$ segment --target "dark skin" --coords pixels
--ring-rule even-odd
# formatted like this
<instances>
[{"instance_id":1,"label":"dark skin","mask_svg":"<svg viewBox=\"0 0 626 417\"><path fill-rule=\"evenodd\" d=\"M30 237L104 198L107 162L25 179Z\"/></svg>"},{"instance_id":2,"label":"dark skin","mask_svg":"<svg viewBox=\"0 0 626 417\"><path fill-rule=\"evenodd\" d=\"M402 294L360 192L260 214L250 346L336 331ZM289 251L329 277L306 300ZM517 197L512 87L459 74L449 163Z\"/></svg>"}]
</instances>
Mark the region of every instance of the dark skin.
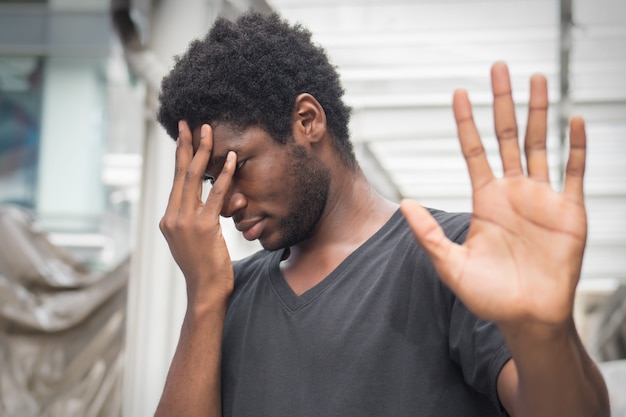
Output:
<instances>
[{"instance_id":1,"label":"dark skin","mask_svg":"<svg viewBox=\"0 0 626 417\"><path fill-rule=\"evenodd\" d=\"M575 288L579 279L586 236L586 218L582 188L585 158L585 133L582 118L571 120L570 151L564 190L558 193L549 186L546 153L547 90L545 77L535 75L531 80L531 98L525 142L528 176L522 170L508 70L502 62L491 68L496 128L505 175L495 179L489 166L471 114L471 107L465 91L455 91L453 106L462 150L467 163L473 189L473 215L467 240L462 246L448 241L429 213L414 201L402 201L401 209L420 244L427 250L441 278L477 316L497 323L514 358L503 367L498 379L498 391L501 402L512 416L609 416L608 395L602 377L584 349L573 324L572 312ZM220 212L245 218L245 213L268 213L268 217L252 217L257 228L246 236L270 243L281 232L272 216L280 216L286 197L284 192L268 198L278 183L244 179L244 170L271 153L272 165L260 164L251 178L280 175L286 165L286 152L257 134L244 137L231 129L205 125L192 134L185 122L181 122L176 154L176 172L168 207L160 225L175 259L185 275L189 300L180 340L156 415L221 416L219 368L224 315L233 286L232 266L218 220ZM325 208L311 236L289 247L281 268L288 283L298 295L313 287L386 222L398 206L380 197L369 185L360 171L352 171L342 164L328 137L323 109L311 95L302 94L295 100L293 139L326 166L332 176ZM212 155L229 155L205 202L201 201L202 175L217 170ZM237 156L235 150L251 164L235 174Z\"/></svg>"}]
</instances>

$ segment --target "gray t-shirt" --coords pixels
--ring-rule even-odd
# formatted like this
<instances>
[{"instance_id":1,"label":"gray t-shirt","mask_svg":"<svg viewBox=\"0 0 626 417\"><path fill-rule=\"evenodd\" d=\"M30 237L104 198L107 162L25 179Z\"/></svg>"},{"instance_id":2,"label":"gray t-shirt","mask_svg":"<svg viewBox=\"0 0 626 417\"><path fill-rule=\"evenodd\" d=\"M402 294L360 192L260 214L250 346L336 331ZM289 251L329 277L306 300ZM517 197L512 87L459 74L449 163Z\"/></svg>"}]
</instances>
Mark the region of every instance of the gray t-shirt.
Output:
<instances>
[{"instance_id":1,"label":"gray t-shirt","mask_svg":"<svg viewBox=\"0 0 626 417\"><path fill-rule=\"evenodd\" d=\"M282 251L261 251L242 261L235 262L235 289L231 299L225 323L222 368L223 415L229 417L359 417L446 416L481 417L505 415L497 397L496 384L498 374L510 355L496 326L478 319L467 310L448 288L440 282L427 255L416 242L403 216L398 211L379 231L355 251L318 285L298 297L289 287L279 269ZM451 239L462 242L467 233L469 215L451 214L432 210L435 216Z\"/></svg>"}]
</instances>

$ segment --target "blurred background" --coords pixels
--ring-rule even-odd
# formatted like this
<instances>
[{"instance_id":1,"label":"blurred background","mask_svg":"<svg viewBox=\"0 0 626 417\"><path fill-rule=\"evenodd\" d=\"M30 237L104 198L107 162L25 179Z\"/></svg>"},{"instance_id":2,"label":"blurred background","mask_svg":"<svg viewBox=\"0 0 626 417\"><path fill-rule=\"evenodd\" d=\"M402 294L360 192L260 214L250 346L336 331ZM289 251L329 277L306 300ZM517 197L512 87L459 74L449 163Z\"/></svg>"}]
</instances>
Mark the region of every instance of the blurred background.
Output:
<instances>
[{"instance_id":1,"label":"blurred background","mask_svg":"<svg viewBox=\"0 0 626 417\"><path fill-rule=\"evenodd\" d=\"M538 71L548 76L550 101L548 144L552 184L559 189L567 153L567 119L580 113L587 121L588 160L585 184L589 222L588 244L576 304L576 320L584 342L612 382L624 391L613 390L614 416L626 414L626 181L626 2L620 0L247 0L0 0L0 416L145 416L153 414L177 340L186 300L182 278L157 227L170 191L173 169L174 143L154 120L160 81L191 40L204 35L217 16L232 18L251 8L263 12L275 10L291 21L304 23L337 66L346 90L346 101L353 109L350 129L362 170L382 194L395 201L408 196L428 206L454 211L471 211L471 191L451 111L452 91L457 88L467 88L474 105L475 118L496 173L500 170L492 117L489 69L494 60L505 60L510 67L520 126L525 124L529 76ZM259 247L240 238L229 220L223 223L233 258L243 257Z\"/></svg>"}]
</instances>

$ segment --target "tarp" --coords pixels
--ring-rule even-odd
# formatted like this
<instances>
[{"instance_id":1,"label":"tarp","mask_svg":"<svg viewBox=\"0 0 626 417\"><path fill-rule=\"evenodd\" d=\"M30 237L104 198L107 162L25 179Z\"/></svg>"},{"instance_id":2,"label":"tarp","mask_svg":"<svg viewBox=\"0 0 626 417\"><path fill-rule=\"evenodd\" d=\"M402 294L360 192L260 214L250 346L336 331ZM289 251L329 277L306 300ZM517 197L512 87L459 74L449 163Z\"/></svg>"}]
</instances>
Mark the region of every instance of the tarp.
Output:
<instances>
[{"instance_id":1,"label":"tarp","mask_svg":"<svg viewBox=\"0 0 626 417\"><path fill-rule=\"evenodd\" d=\"M42 230L37 227L34 217L28 211L16 206L0 206L0 417L111 417L120 415L123 348L125 327L126 287L129 274L129 259L125 259L109 272L90 272L74 260L70 254L53 245Z\"/></svg>"}]
</instances>

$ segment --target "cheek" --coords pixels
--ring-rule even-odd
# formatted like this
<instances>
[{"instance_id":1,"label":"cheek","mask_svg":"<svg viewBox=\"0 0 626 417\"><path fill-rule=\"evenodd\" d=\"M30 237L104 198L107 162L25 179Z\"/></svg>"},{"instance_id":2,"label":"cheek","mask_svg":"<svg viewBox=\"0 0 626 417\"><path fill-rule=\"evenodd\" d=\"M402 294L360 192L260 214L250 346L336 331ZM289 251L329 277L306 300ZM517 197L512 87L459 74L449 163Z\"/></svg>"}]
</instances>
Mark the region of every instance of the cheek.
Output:
<instances>
[{"instance_id":1,"label":"cheek","mask_svg":"<svg viewBox=\"0 0 626 417\"><path fill-rule=\"evenodd\" d=\"M267 176L262 179L249 181L241 180L237 186L237 191L243 194L248 201L248 204L252 203L257 209L262 208L267 204L277 203L288 194L283 185L285 181L284 179L276 178L268 178Z\"/></svg>"},{"instance_id":2,"label":"cheek","mask_svg":"<svg viewBox=\"0 0 626 417\"><path fill-rule=\"evenodd\" d=\"M291 192L292 184L294 180L293 173L287 172L279 165L271 163L267 165L272 168L261 176L259 181L255 181L255 191L258 195L263 197L268 200L275 200L288 199Z\"/></svg>"},{"instance_id":3,"label":"cheek","mask_svg":"<svg viewBox=\"0 0 626 417\"><path fill-rule=\"evenodd\" d=\"M297 178L297 168L288 166L290 161L285 161L285 154L277 152L272 152L254 161L254 165L251 163L249 167L254 169L245 172L245 176L242 177L242 190L245 189L248 193L247 197L251 200L255 200L261 205L268 203L283 206L287 206L296 186ZM245 181L247 177L250 181Z\"/></svg>"},{"instance_id":4,"label":"cheek","mask_svg":"<svg viewBox=\"0 0 626 417\"><path fill-rule=\"evenodd\" d=\"M289 190L284 187L285 179L275 178L269 178L264 180L260 191L264 197L268 201L275 202L283 200L288 198Z\"/></svg>"}]
</instances>

